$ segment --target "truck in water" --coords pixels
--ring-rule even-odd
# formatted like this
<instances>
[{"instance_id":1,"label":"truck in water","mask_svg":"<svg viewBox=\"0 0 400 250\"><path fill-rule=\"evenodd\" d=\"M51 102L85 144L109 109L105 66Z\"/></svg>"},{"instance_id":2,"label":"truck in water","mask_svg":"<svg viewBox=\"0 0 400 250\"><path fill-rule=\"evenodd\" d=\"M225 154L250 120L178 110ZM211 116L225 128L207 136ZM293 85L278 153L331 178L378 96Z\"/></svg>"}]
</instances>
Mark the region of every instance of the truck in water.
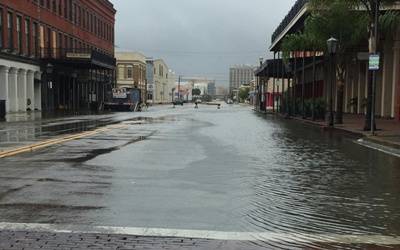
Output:
<instances>
[{"instance_id":1,"label":"truck in water","mask_svg":"<svg viewBox=\"0 0 400 250\"><path fill-rule=\"evenodd\" d=\"M136 88L113 88L112 91L112 96L108 97L109 101L105 103L104 107L106 110L117 111L141 111L142 99L141 93L140 89Z\"/></svg>"}]
</instances>

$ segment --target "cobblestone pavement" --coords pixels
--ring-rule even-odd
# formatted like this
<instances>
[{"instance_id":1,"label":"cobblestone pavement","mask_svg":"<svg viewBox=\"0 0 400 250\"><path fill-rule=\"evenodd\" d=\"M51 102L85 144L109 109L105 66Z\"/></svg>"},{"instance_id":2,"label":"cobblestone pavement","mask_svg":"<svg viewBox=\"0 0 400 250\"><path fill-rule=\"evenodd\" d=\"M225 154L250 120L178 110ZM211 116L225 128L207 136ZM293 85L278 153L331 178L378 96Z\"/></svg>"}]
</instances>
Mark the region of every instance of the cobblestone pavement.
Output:
<instances>
[{"instance_id":1,"label":"cobblestone pavement","mask_svg":"<svg viewBox=\"0 0 400 250\"><path fill-rule=\"evenodd\" d=\"M177 249L181 250L188 249L230 249L235 250L243 249L256 250L265 248L260 246L252 245L248 243L236 241L224 241L188 238L162 237L151 237L124 235L96 234L51 233L20 231L16 232L10 231L0 231L0 250L13 250L59 249L63 250L88 249L164 249Z\"/></svg>"},{"instance_id":2,"label":"cobblestone pavement","mask_svg":"<svg viewBox=\"0 0 400 250\"><path fill-rule=\"evenodd\" d=\"M102 250L147 249L152 250L161 249L182 250L189 249L204 250L208 249L223 250L250 250L273 249L288 249L288 244L281 248L279 243L267 242L255 242L237 241L215 240L175 237L156 237L123 235L103 234L87 233L52 233L40 232L18 231L0 231L0 250L28 250L47 249L74 250L97 249ZM372 250L395 249L400 249L400 246L392 246L362 245L359 244L351 245L338 244L316 245L308 247L304 245L292 245L291 249L361 249Z\"/></svg>"}]
</instances>

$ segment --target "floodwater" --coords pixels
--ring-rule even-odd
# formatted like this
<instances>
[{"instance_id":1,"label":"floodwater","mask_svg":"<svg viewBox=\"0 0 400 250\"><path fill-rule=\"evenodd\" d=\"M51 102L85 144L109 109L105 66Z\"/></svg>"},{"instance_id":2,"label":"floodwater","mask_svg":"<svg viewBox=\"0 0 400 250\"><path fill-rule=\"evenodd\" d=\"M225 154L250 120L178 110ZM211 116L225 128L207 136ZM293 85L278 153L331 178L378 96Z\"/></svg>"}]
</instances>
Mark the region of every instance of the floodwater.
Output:
<instances>
[{"instance_id":1,"label":"floodwater","mask_svg":"<svg viewBox=\"0 0 400 250\"><path fill-rule=\"evenodd\" d=\"M400 236L400 159L359 145L355 142L358 138L324 131L293 121L256 114L249 107L237 106L224 106L220 111L213 107L202 106L197 111L190 105L173 109L169 107L154 108L131 119L124 113L124 122L94 136L45 149L41 151L0 160L0 221L15 222L70 224L221 231L226 232L266 232L284 235L359 235ZM312 243L295 240L288 242L257 242L260 246L288 248L293 247L318 247ZM340 246L339 242L334 241L324 246Z\"/></svg>"}]
</instances>

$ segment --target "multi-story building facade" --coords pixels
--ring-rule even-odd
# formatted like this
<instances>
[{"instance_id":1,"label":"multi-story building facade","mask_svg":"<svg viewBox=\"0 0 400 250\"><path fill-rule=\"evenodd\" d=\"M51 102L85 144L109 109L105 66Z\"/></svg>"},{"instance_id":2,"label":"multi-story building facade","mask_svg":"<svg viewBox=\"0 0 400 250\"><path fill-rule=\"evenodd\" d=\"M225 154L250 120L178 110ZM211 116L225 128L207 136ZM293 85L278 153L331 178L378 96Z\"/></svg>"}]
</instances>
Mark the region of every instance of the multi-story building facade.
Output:
<instances>
[{"instance_id":1,"label":"multi-story building facade","mask_svg":"<svg viewBox=\"0 0 400 250\"><path fill-rule=\"evenodd\" d=\"M210 81L208 84L208 91L207 89L208 95L215 96L216 94L216 88L215 81Z\"/></svg>"},{"instance_id":2,"label":"multi-story building facade","mask_svg":"<svg viewBox=\"0 0 400 250\"><path fill-rule=\"evenodd\" d=\"M157 59L155 60L148 57L147 62L147 81L149 86L148 89L149 93L148 97L148 101L152 103L167 103L172 102L172 94L176 79L175 80L174 74L170 74L170 71L167 64L161 59Z\"/></svg>"},{"instance_id":3,"label":"multi-story building facade","mask_svg":"<svg viewBox=\"0 0 400 250\"><path fill-rule=\"evenodd\" d=\"M151 103L153 103L154 89L154 60L151 58L146 58L146 72L147 90L147 101Z\"/></svg>"},{"instance_id":4,"label":"multi-story building facade","mask_svg":"<svg viewBox=\"0 0 400 250\"><path fill-rule=\"evenodd\" d=\"M175 72L170 69L168 75L168 86L167 88L171 91L168 94L169 99L171 102L174 101L174 93L177 92L178 92L178 90L175 86L177 81L177 77Z\"/></svg>"},{"instance_id":5,"label":"multi-story building facade","mask_svg":"<svg viewBox=\"0 0 400 250\"><path fill-rule=\"evenodd\" d=\"M0 0L0 99L6 100L6 111L13 112L32 110L44 110L48 111L61 110L77 110L100 107L107 91L111 86L115 66L114 49L114 27L116 10L108 0L20 0L16 1Z\"/></svg>"},{"instance_id":6,"label":"multi-story building facade","mask_svg":"<svg viewBox=\"0 0 400 250\"><path fill-rule=\"evenodd\" d=\"M281 23L276 29L271 38L271 45L270 49L274 54L278 56L278 59L266 61L260 68L258 72L260 88L264 85L268 78L289 78L291 83L289 88L293 88L290 99L306 99L319 98L327 105L331 95L333 100L333 111L338 110L338 103L343 107L343 112L363 115L367 113L366 106L368 95L368 84L371 72L369 72L368 49L368 42L366 39L357 46L353 47L350 52L354 54L354 60L348 60L346 67L346 76L343 92L343 103L339 103L338 96L338 85L330 86L328 67L322 53L317 53L315 61L313 51L300 52L296 51L291 53L291 74L280 73L286 70L274 70L274 64L278 64L282 54L282 41L287 35L298 32L304 29L305 21L310 14L309 0L297 0ZM381 67L377 74L376 95L375 106L376 116L393 119L400 120L400 26L393 26L389 36L385 34L381 37L380 43ZM390 6L388 5L384 6L384 10L399 10L400 4L397 2Z\"/></svg>"},{"instance_id":7,"label":"multi-story building facade","mask_svg":"<svg viewBox=\"0 0 400 250\"><path fill-rule=\"evenodd\" d=\"M229 85L229 92L232 94L233 90L237 90L241 85L246 84L254 79L254 72L257 67L249 65L236 65L230 68Z\"/></svg>"},{"instance_id":8,"label":"multi-story building facade","mask_svg":"<svg viewBox=\"0 0 400 250\"><path fill-rule=\"evenodd\" d=\"M146 64L146 58L143 54L136 52L118 52L115 54L117 61L117 87L128 88L136 88L140 89L141 93L141 98L143 102L146 102L147 98L146 69L147 65Z\"/></svg>"}]
</instances>

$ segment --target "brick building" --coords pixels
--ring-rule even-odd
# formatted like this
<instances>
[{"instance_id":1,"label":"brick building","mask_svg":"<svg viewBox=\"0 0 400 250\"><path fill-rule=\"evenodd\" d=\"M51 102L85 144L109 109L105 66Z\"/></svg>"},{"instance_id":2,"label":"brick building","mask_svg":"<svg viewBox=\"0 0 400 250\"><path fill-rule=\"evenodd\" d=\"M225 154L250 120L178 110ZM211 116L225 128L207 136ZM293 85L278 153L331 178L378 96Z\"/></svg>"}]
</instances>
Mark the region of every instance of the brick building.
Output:
<instances>
[{"instance_id":1,"label":"brick building","mask_svg":"<svg viewBox=\"0 0 400 250\"><path fill-rule=\"evenodd\" d=\"M6 108L8 112L19 112L29 110L35 110L54 111L58 110L75 111L93 108L99 108L112 84L115 66L114 49L114 27L116 11L111 3L107 0L0 0L0 99L6 100Z\"/></svg>"},{"instance_id":2,"label":"brick building","mask_svg":"<svg viewBox=\"0 0 400 250\"><path fill-rule=\"evenodd\" d=\"M116 71L117 79L117 87L124 88L135 88L140 89L141 95L141 100L146 103L147 97L146 70L147 65L146 58L143 54L136 52L116 52L117 66L117 73Z\"/></svg>"}]
</instances>

